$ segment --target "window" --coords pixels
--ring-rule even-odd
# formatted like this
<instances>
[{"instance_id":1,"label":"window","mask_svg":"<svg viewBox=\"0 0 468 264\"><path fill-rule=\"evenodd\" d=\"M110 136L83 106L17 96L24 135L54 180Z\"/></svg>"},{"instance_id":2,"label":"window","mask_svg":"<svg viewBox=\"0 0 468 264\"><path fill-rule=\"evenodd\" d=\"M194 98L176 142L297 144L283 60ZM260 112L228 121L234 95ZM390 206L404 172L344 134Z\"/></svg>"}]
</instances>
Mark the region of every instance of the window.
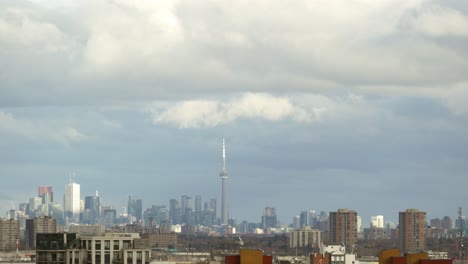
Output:
<instances>
[{"instance_id":1,"label":"window","mask_svg":"<svg viewBox=\"0 0 468 264\"><path fill-rule=\"evenodd\" d=\"M118 241L114 241L113 244L114 244L113 249L115 250L119 250L119 241L117 240Z\"/></svg>"},{"instance_id":2,"label":"window","mask_svg":"<svg viewBox=\"0 0 468 264\"><path fill-rule=\"evenodd\" d=\"M105 261L104 259L105 263L104 261L105 264L110 264L111 263L110 260L110 252L105 252Z\"/></svg>"},{"instance_id":3,"label":"window","mask_svg":"<svg viewBox=\"0 0 468 264\"><path fill-rule=\"evenodd\" d=\"M130 249L131 247L131 241L129 240L124 240L123 243L123 248L126 249Z\"/></svg>"},{"instance_id":4,"label":"window","mask_svg":"<svg viewBox=\"0 0 468 264\"><path fill-rule=\"evenodd\" d=\"M95 252L95 263L99 264L100 262L101 264L101 252Z\"/></svg>"},{"instance_id":5,"label":"window","mask_svg":"<svg viewBox=\"0 0 468 264\"><path fill-rule=\"evenodd\" d=\"M133 261L133 252L128 252L127 255L127 262L132 263Z\"/></svg>"},{"instance_id":6,"label":"window","mask_svg":"<svg viewBox=\"0 0 468 264\"><path fill-rule=\"evenodd\" d=\"M113 255L113 261L118 261L119 259L119 253L118 252L114 252Z\"/></svg>"},{"instance_id":7,"label":"window","mask_svg":"<svg viewBox=\"0 0 468 264\"><path fill-rule=\"evenodd\" d=\"M110 250L110 241L109 240L105 240L104 245L104 249L106 250Z\"/></svg>"},{"instance_id":8,"label":"window","mask_svg":"<svg viewBox=\"0 0 468 264\"><path fill-rule=\"evenodd\" d=\"M137 257L136 255L137 261L136 260L137 264L142 264L142 253L141 251L137 251L136 253Z\"/></svg>"},{"instance_id":9,"label":"window","mask_svg":"<svg viewBox=\"0 0 468 264\"><path fill-rule=\"evenodd\" d=\"M96 240L95 243L95 250L101 250L101 241L100 240Z\"/></svg>"}]
</instances>

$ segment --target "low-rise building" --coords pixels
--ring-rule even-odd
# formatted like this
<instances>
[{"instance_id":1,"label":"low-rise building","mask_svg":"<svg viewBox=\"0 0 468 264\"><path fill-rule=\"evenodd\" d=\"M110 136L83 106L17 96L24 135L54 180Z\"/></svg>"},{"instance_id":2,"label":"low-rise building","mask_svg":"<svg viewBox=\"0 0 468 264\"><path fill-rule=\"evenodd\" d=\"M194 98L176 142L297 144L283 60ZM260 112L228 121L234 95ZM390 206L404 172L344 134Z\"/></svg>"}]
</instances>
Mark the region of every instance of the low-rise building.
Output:
<instances>
[{"instance_id":1,"label":"low-rise building","mask_svg":"<svg viewBox=\"0 0 468 264\"><path fill-rule=\"evenodd\" d=\"M151 259L151 250L148 240L141 239L138 233L108 233L89 235L83 235L68 233L56 233L54 234L38 234L36 254L37 256L37 263L42 264L47 264L51 263L58 264L79 264L83 263L94 264L122 263L123 264L138 264L149 263Z\"/></svg>"}]
</instances>

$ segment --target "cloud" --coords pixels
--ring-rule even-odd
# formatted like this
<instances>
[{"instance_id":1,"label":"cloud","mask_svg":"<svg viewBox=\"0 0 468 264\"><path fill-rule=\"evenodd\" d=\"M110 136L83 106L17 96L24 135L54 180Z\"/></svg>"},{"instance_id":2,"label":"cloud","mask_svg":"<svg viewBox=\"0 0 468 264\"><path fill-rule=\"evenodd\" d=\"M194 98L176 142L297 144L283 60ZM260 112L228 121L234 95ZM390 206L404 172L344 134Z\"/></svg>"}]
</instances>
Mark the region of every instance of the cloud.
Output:
<instances>
[{"instance_id":1,"label":"cloud","mask_svg":"<svg viewBox=\"0 0 468 264\"><path fill-rule=\"evenodd\" d=\"M295 106L289 98L261 93L246 93L239 97L225 102L221 100L195 100L179 102L162 110L158 103L153 104L152 106L148 107L148 111L152 113L152 121L156 124L163 123L173 125L182 128L194 128L213 127L234 122L243 119L264 119L272 122L290 119L300 122L311 122L314 118L314 114L299 106ZM324 110L317 108L317 113Z\"/></svg>"},{"instance_id":2,"label":"cloud","mask_svg":"<svg viewBox=\"0 0 468 264\"><path fill-rule=\"evenodd\" d=\"M385 86L386 92L395 94L407 89L424 96L441 86L468 81L468 51L465 45L453 44L452 36L466 37L466 14L445 3L437 4L426 0L408 1L399 0L371 1L365 0L332 2L323 0L299 1L287 4L275 1L263 1L253 4L249 1L184 1L170 0L158 1L96 0L79 2L56 8L42 1L23 5L3 3L0 13L0 79L3 83L0 105L61 104L65 103L86 104L92 102L166 100L199 98L214 92L243 93L252 91L259 93L314 93L345 88L353 92L363 86L369 86L372 93L379 94L379 87ZM41 61L41 67L37 67L34 61Z\"/></svg>"},{"instance_id":3,"label":"cloud","mask_svg":"<svg viewBox=\"0 0 468 264\"><path fill-rule=\"evenodd\" d=\"M80 132L76 128L70 127L64 127L64 124L60 124L48 122L39 122L26 119L19 119L13 116L12 114L4 112L0 112L0 134L8 135L10 137L15 138L26 139L35 142L54 141L66 145L72 142L77 142L85 140L89 137Z\"/></svg>"},{"instance_id":4,"label":"cloud","mask_svg":"<svg viewBox=\"0 0 468 264\"><path fill-rule=\"evenodd\" d=\"M464 115L468 114L468 83L461 83L450 89L449 90L446 97L445 102L449 110L453 113L457 115Z\"/></svg>"},{"instance_id":5,"label":"cloud","mask_svg":"<svg viewBox=\"0 0 468 264\"><path fill-rule=\"evenodd\" d=\"M459 11L457 10L435 5L431 5L431 6L420 8L416 14L412 15L408 22L412 28L416 31L433 37L454 36L464 37L468 36L468 17Z\"/></svg>"},{"instance_id":6,"label":"cloud","mask_svg":"<svg viewBox=\"0 0 468 264\"><path fill-rule=\"evenodd\" d=\"M181 128L201 128L214 127L226 124L230 124L244 120L254 120L258 119L273 122L292 121L298 123L309 124L315 122L328 122L337 123L356 118L358 118L357 115L366 116L372 115L373 111L377 111L373 105L361 96L354 94L348 94L337 96L328 96L317 94L294 94L290 96L285 96L263 93L245 93L240 96L224 100L220 99L206 100L190 100L172 103L154 102L145 109L151 114L151 119L154 124L167 124Z\"/></svg>"}]
</instances>

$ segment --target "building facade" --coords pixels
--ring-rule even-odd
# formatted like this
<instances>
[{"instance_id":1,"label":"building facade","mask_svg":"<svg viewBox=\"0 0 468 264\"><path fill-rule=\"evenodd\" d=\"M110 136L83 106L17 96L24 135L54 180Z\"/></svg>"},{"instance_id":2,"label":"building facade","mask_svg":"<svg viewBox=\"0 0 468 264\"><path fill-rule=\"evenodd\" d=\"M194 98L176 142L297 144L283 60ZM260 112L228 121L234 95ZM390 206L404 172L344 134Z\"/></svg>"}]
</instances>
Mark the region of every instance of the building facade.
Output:
<instances>
[{"instance_id":1,"label":"building facade","mask_svg":"<svg viewBox=\"0 0 468 264\"><path fill-rule=\"evenodd\" d=\"M262 228L265 229L272 228L276 228L277 226L277 220L276 209L273 207L266 207L263 212L262 221Z\"/></svg>"},{"instance_id":2,"label":"building facade","mask_svg":"<svg viewBox=\"0 0 468 264\"><path fill-rule=\"evenodd\" d=\"M36 249L36 239L38 233L57 233L57 224L56 219L46 216L38 218L31 219L27 219L26 221L25 236L25 240L26 248L32 249Z\"/></svg>"},{"instance_id":3,"label":"building facade","mask_svg":"<svg viewBox=\"0 0 468 264\"><path fill-rule=\"evenodd\" d=\"M402 252L415 251L421 251L425 249L426 233L426 212L420 211L417 209L408 209L404 212L399 212L399 233L398 237L399 243L399 247Z\"/></svg>"},{"instance_id":4,"label":"building facade","mask_svg":"<svg viewBox=\"0 0 468 264\"><path fill-rule=\"evenodd\" d=\"M330 212L329 221L329 243L337 245L344 245L348 252L354 252L355 244L357 240L357 215L356 211L351 210L347 209L340 209L335 212Z\"/></svg>"},{"instance_id":5,"label":"building facade","mask_svg":"<svg viewBox=\"0 0 468 264\"><path fill-rule=\"evenodd\" d=\"M65 186L64 197L64 216L70 220L75 221L79 220L80 208L80 185L76 183L70 183Z\"/></svg>"},{"instance_id":6,"label":"building facade","mask_svg":"<svg viewBox=\"0 0 468 264\"><path fill-rule=\"evenodd\" d=\"M300 248L304 247L315 248L319 248L322 242L321 239L321 233L320 231L316 229L312 229L307 226L305 226L301 229L295 230L289 233L289 244L290 248Z\"/></svg>"},{"instance_id":7,"label":"building facade","mask_svg":"<svg viewBox=\"0 0 468 264\"><path fill-rule=\"evenodd\" d=\"M133 264L138 264L149 263L151 259L151 250L148 240L140 239L139 234L133 233L106 233L95 235L81 235L70 233L56 233L52 234L38 234L38 246L36 250L37 264L47 264L51 263L58 264L79 264L83 263L90 264L108 264L112 263Z\"/></svg>"},{"instance_id":8,"label":"building facade","mask_svg":"<svg viewBox=\"0 0 468 264\"><path fill-rule=\"evenodd\" d=\"M19 243L20 235L20 224L18 220L8 219L0 219L0 251L12 251L16 250L17 244Z\"/></svg>"}]
</instances>

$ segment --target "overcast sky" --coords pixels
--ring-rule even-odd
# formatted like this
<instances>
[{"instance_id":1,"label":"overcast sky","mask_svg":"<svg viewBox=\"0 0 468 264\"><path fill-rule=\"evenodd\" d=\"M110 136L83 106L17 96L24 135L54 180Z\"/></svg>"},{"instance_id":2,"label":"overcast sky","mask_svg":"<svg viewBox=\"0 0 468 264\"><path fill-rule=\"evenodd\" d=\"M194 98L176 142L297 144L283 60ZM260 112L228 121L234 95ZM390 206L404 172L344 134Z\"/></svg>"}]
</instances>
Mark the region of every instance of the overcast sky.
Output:
<instances>
[{"instance_id":1,"label":"overcast sky","mask_svg":"<svg viewBox=\"0 0 468 264\"><path fill-rule=\"evenodd\" d=\"M341 208L355 209L367 224L371 215L383 214L387 220L397 221L399 212L411 207L425 210L429 217L457 216L457 206L467 206L468 165L468 2L464 0L371 0L223 1L131 0L32 1L2 0L0 6L0 213L37 194L37 185L53 185L59 202L71 172L81 185L82 196L91 195L98 189L103 202L120 210L130 193L143 198L145 208L155 204L168 204L169 199L201 194L204 200L220 197L221 143L224 135L227 143L228 195L229 215L239 220L259 221L264 206L276 207L280 220L287 224L302 210L332 211Z\"/></svg>"}]
</instances>

